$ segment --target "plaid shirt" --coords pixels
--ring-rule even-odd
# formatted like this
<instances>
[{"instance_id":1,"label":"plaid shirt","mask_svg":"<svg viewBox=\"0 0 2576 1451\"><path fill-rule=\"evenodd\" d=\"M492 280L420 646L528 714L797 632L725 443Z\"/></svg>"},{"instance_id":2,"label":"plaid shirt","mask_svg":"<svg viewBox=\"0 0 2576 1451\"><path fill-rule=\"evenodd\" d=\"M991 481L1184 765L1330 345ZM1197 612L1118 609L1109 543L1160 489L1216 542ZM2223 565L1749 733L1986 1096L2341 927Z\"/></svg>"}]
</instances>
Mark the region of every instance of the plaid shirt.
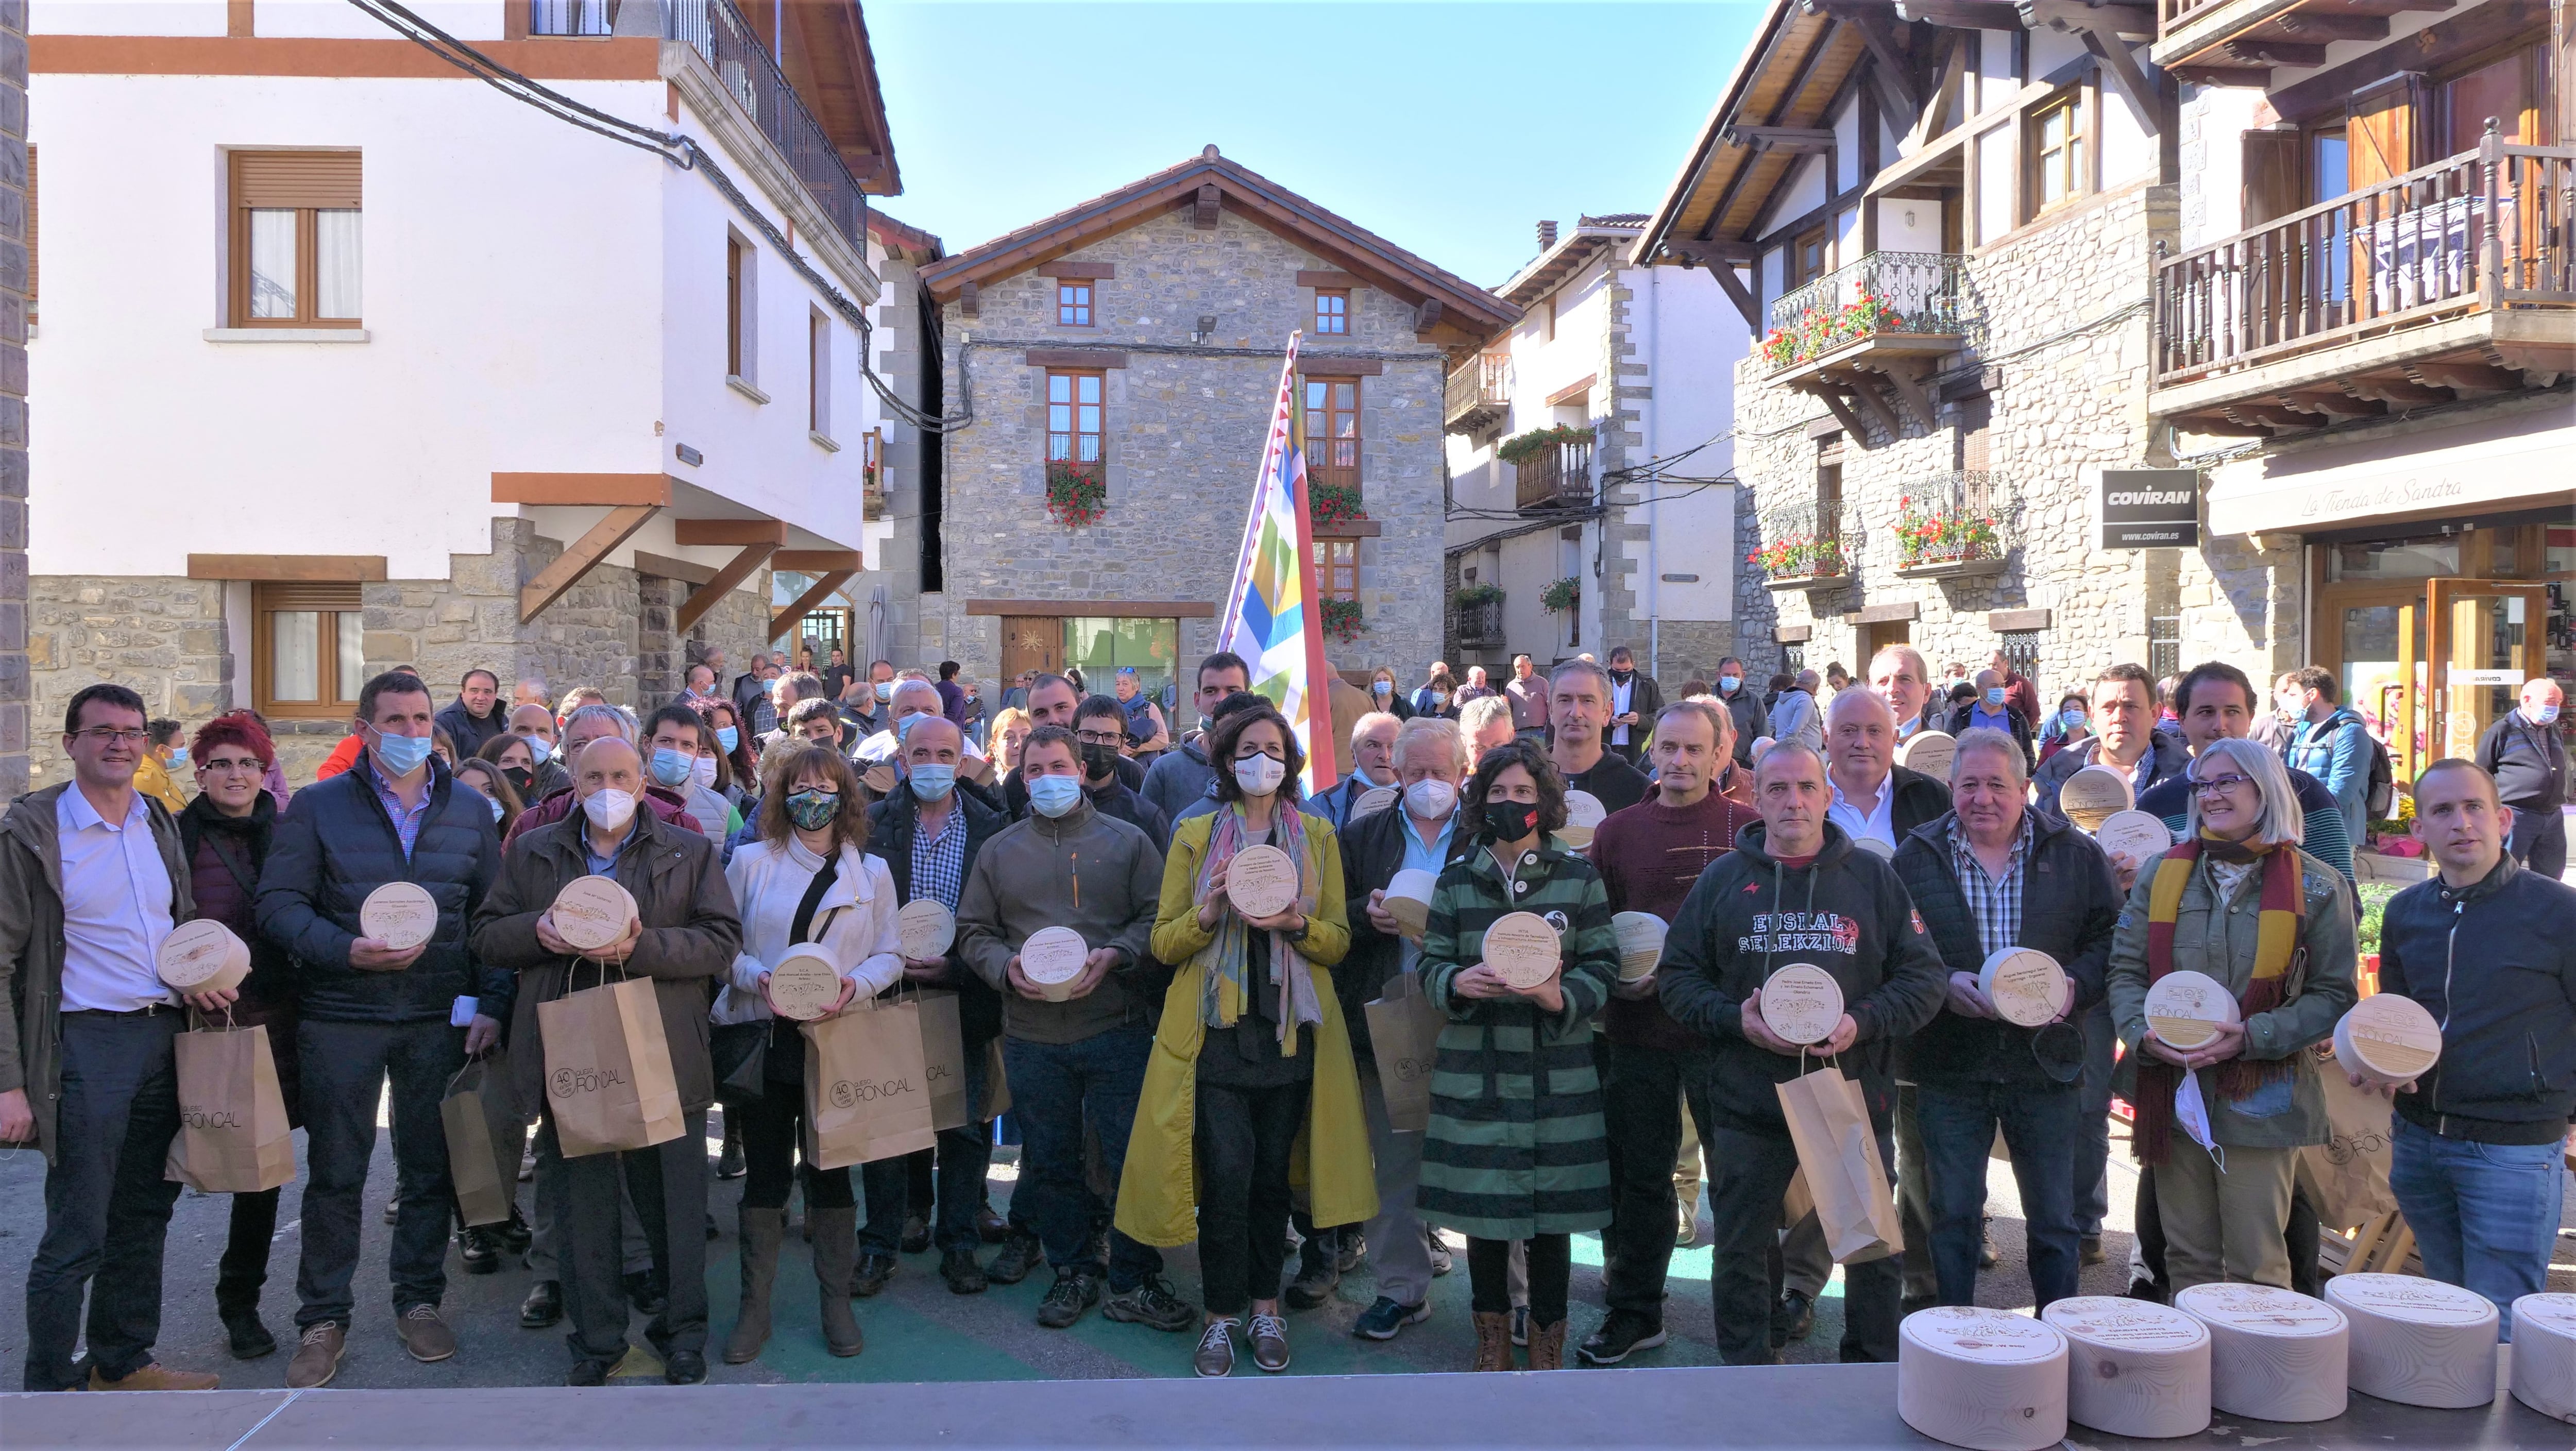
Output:
<instances>
[{"instance_id":1,"label":"plaid shirt","mask_svg":"<svg viewBox=\"0 0 2576 1451\"><path fill-rule=\"evenodd\" d=\"M396 830L406 861L411 859L420 830L432 802L432 790L424 788L419 806L407 810L396 793L374 765L372 754L363 757L366 777Z\"/></svg>"},{"instance_id":2,"label":"plaid shirt","mask_svg":"<svg viewBox=\"0 0 2576 1451\"><path fill-rule=\"evenodd\" d=\"M1978 926L1981 948L1989 955L2019 944L2028 856L2034 829L2028 812L2024 811L2003 876L1999 879L1990 875L1976 855L1960 822L1953 816L1948 833L1954 873Z\"/></svg>"},{"instance_id":3,"label":"plaid shirt","mask_svg":"<svg viewBox=\"0 0 2576 1451\"><path fill-rule=\"evenodd\" d=\"M914 830L910 881L913 898L934 898L953 912L958 908L962 885L963 860L967 834L961 809L952 805L939 832L935 836L925 829Z\"/></svg>"}]
</instances>

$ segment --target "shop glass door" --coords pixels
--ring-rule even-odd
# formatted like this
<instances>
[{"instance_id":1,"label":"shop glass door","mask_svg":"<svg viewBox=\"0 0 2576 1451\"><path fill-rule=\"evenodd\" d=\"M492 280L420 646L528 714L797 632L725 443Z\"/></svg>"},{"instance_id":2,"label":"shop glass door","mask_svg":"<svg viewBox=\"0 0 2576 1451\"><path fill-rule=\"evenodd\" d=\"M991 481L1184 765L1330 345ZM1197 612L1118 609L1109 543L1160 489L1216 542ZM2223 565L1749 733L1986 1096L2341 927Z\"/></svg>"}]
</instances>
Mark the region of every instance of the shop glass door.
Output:
<instances>
[{"instance_id":1,"label":"shop glass door","mask_svg":"<svg viewBox=\"0 0 2576 1451\"><path fill-rule=\"evenodd\" d=\"M2522 682L2545 671L2544 626L2548 611L2547 586L2472 579L2435 579L2427 582L2425 610L2428 626L2427 670L2429 757L2473 757L2481 734L2499 717L2515 708Z\"/></svg>"},{"instance_id":2,"label":"shop glass door","mask_svg":"<svg viewBox=\"0 0 2576 1451\"><path fill-rule=\"evenodd\" d=\"M2421 661L2425 658L2424 619L2421 594L2403 588L2379 587L2337 591L2328 620L2330 659L2322 662L2337 675L2342 699L2364 718L2370 729L2390 750L2395 778L2410 781L2413 767L2424 759L2425 732L2416 712L2421 690Z\"/></svg>"}]
</instances>

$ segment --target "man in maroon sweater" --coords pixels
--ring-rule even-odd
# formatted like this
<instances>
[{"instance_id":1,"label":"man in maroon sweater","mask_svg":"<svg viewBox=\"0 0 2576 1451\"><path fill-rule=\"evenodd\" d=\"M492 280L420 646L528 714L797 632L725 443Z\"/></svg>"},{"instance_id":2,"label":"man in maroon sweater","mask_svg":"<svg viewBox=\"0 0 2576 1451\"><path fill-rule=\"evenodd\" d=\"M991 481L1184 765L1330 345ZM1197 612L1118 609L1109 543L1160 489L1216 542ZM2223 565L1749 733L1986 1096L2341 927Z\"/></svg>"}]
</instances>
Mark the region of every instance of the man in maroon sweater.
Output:
<instances>
[{"instance_id":1,"label":"man in maroon sweater","mask_svg":"<svg viewBox=\"0 0 2576 1451\"><path fill-rule=\"evenodd\" d=\"M1658 1002L1654 977L1620 986L1605 1013L1607 1043L1604 1106L1615 1200L1613 1222L1604 1232L1606 1320L1577 1349L1581 1360L1603 1366L1664 1343L1663 1304L1677 1212L1673 1170L1682 1135L1681 1106L1687 1088L1694 1117L1705 1127L1706 1115L1691 1064L1708 1044L1676 1023ZM1749 790L1749 774L1734 765L1731 722L1726 711L1686 700L1666 706L1654 720L1652 755L1659 774L1655 793L1602 821L1589 850L1615 911L1647 912L1669 923L1708 864L1733 848L1739 829L1760 819Z\"/></svg>"}]
</instances>

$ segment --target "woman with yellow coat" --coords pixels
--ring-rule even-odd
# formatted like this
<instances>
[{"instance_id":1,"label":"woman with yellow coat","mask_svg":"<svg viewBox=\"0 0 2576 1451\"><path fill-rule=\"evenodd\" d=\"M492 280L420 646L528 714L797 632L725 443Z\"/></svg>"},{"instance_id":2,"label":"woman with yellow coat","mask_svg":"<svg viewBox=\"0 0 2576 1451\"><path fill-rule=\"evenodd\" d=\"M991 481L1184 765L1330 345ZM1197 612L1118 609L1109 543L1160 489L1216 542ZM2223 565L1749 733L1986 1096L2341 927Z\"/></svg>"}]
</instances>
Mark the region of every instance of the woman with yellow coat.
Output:
<instances>
[{"instance_id":1,"label":"woman with yellow coat","mask_svg":"<svg viewBox=\"0 0 2576 1451\"><path fill-rule=\"evenodd\" d=\"M1218 766L1216 810L1178 823L1168 854L1151 949L1160 961L1177 964L1139 1102L1118 1200L1117 1228L1147 1245L1199 1244L1206 1316L1193 1367L1201 1377L1230 1374L1239 1328L1263 1372L1286 1370L1291 1357L1278 1305L1293 1182L1301 1157L1317 1226L1364 1222L1377 1208L1351 1046L1328 975L1349 942L1340 853L1328 823L1300 812L1294 797L1304 758L1288 721L1266 704L1229 715L1211 731L1206 756ZM1228 900L1225 879L1237 851L1253 844L1275 845L1300 866L1299 899L1273 917L1245 918Z\"/></svg>"}]
</instances>

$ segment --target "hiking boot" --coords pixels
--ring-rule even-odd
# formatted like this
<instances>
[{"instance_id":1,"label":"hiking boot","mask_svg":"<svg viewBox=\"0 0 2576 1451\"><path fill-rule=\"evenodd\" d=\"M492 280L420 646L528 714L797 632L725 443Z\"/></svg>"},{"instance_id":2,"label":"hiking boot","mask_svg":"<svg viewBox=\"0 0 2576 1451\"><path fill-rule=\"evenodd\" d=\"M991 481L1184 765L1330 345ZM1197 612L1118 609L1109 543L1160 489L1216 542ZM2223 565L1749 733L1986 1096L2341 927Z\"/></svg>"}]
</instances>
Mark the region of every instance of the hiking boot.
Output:
<instances>
[{"instance_id":1,"label":"hiking boot","mask_svg":"<svg viewBox=\"0 0 2576 1451\"><path fill-rule=\"evenodd\" d=\"M1771 1311L1770 1342L1775 1349L1784 1347L1793 1340L1804 1340L1812 1333L1814 1322L1813 1299L1803 1291L1791 1289L1784 1292Z\"/></svg>"},{"instance_id":2,"label":"hiking boot","mask_svg":"<svg viewBox=\"0 0 2576 1451\"><path fill-rule=\"evenodd\" d=\"M324 1321L306 1327L301 1331L299 1347L289 1362L285 1384L291 1389L311 1389L327 1385L336 1373L336 1368L345 1350L345 1328L336 1322Z\"/></svg>"},{"instance_id":3,"label":"hiking boot","mask_svg":"<svg viewBox=\"0 0 2576 1451\"><path fill-rule=\"evenodd\" d=\"M1036 1312L1036 1323L1045 1328L1062 1329L1074 1325L1086 1310L1098 1302L1101 1296L1101 1281L1083 1269L1066 1269L1059 1272Z\"/></svg>"},{"instance_id":4,"label":"hiking boot","mask_svg":"<svg viewBox=\"0 0 2576 1451\"><path fill-rule=\"evenodd\" d=\"M1504 1312L1472 1312L1476 1344L1471 1370L1477 1372L1514 1370L1511 1352L1511 1316Z\"/></svg>"},{"instance_id":5,"label":"hiking boot","mask_svg":"<svg viewBox=\"0 0 2576 1451\"><path fill-rule=\"evenodd\" d=\"M1256 1367L1266 1373L1279 1373L1289 1368L1291 1357L1285 1321L1278 1316L1256 1313L1250 1317L1247 1334Z\"/></svg>"},{"instance_id":6,"label":"hiking boot","mask_svg":"<svg viewBox=\"0 0 2576 1451\"><path fill-rule=\"evenodd\" d=\"M1149 1277L1131 1290L1112 1295L1103 1306L1104 1317L1114 1321L1143 1324L1158 1330L1174 1333L1186 1331L1198 1318L1198 1310L1180 1298L1168 1282L1156 1277Z\"/></svg>"},{"instance_id":7,"label":"hiking boot","mask_svg":"<svg viewBox=\"0 0 2576 1451\"><path fill-rule=\"evenodd\" d=\"M721 1358L728 1364L747 1364L759 1355L772 1331L772 1302L779 1249L784 1235L785 1210L742 1208L738 1209L739 1276L741 1296L736 1322L725 1343Z\"/></svg>"},{"instance_id":8,"label":"hiking boot","mask_svg":"<svg viewBox=\"0 0 2576 1451\"><path fill-rule=\"evenodd\" d=\"M456 1353L457 1345L453 1332L444 1322L437 1306L422 1301L407 1308L396 1317L395 1328L406 1350L417 1362L434 1363L450 1358Z\"/></svg>"},{"instance_id":9,"label":"hiking boot","mask_svg":"<svg viewBox=\"0 0 2576 1451\"><path fill-rule=\"evenodd\" d=\"M534 1284L519 1310L519 1323L522 1328L539 1329L550 1327L562 1320L564 1308L560 1282L553 1280L540 1280Z\"/></svg>"},{"instance_id":10,"label":"hiking boot","mask_svg":"<svg viewBox=\"0 0 2576 1451\"><path fill-rule=\"evenodd\" d=\"M1528 1348L1529 1370L1536 1371L1562 1369L1566 1323L1561 1320L1552 1324L1532 1327Z\"/></svg>"},{"instance_id":11,"label":"hiking boot","mask_svg":"<svg viewBox=\"0 0 2576 1451\"><path fill-rule=\"evenodd\" d=\"M1599 1328L1581 1342L1576 1350L1580 1360L1593 1365L1617 1364L1633 1352L1660 1347L1667 1343L1667 1333L1660 1322L1638 1311L1627 1309L1612 1309ZM1533 1370L1537 1368L1533 1354Z\"/></svg>"},{"instance_id":12,"label":"hiking boot","mask_svg":"<svg viewBox=\"0 0 2576 1451\"><path fill-rule=\"evenodd\" d=\"M1390 1297L1382 1295L1354 1321L1352 1333L1356 1336L1378 1340L1394 1340L1404 1325L1420 1323L1430 1317L1430 1306L1427 1300L1417 1305L1402 1305Z\"/></svg>"},{"instance_id":13,"label":"hiking boot","mask_svg":"<svg viewBox=\"0 0 2576 1451\"><path fill-rule=\"evenodd\" d=\"M899 1239L898 1249L904 1254L922 1254L931 1247L932 1237L931 1230L926 1218L920 1215L912 1215L905 1220Z\"/></svg>"},{"instance_id":14,"label":"hiking boot","mask_svg":"<svg viewBox=\"0 0 2576 1451\"><path fill-rule=\"evenodd\" d=\"M216 1374L176 1371L152 1362L147 1362L120 1378L109 1379L93 1364L88 1381L88 1389L96 1391L212 1390L220 1387L220 1378Z\"/></svg>"},{"instance_id":15,"label":"hiking boot","mask_svg":"<svg viewBox=\"0 0 2576 1451\"><path fill-rule=\"evenodd\" d=\"M1014 1232L1007 1234L1001 1250L985 1269L986 1276L992 1283L1014 1285L1025 1279L1045 1258L1042 1242L1033 1234Z\"/></svg>"},{"instance_id":16,"label":"hiking boot","mask_svg":"<svg viewBox=\"0 0 2576 1451\"><path fill-rule=\"evenodd\" d=\"M1342 1274L1335 1264L1335 1257L1328 1245L1320 1255L1312 1252L1314 1241L1309 1241L1309 1254L1302 1258L1298 1274L1284 1292L1285 1303L1292 1310L1311 1310L1330 1302Z\"/></svg>"},{"instance_id":17,"label":"hiking boot","mask_svg":"<svg viewBox=\"0 0 2576 1451\"><path fill-rule=\"evenodd\" d=\"M1230 1375L1235 1359L1233 1336L1238 1322L1230 1317L1220 1317L1207 1323L1193 1358L1193 1370L1199 1377L1220 1378Z\"/></svg>"},{"instance_id":18,"label":"hiking boot","mask_svg":"<svg viewBox=\"0 0 2576 1451\"><path fill-rule=\"evenodd\" d=\"M1361 1229L1358 1225L1343 1226L1338 1232L1336 1265L1339 1273L1348 1274L1359 1269L1366 1260L1367 1245Z\"/></svg>"},{"instance_id":19,"label":"hiking boot","mask_svg":"<svg viewBox=\"0 0 2576 1451\"><path fill-rule=\"evenodd\" d=\"M849 1285L849 1294L862 1298L871 1298L882 1292L887 1282L898 1266L898 1262L893 1256L876 1253L870 1253L859 1257ZM823 1248L819 1235L815 1243L818 1255Z\"/></svg>"}]
</instances>

